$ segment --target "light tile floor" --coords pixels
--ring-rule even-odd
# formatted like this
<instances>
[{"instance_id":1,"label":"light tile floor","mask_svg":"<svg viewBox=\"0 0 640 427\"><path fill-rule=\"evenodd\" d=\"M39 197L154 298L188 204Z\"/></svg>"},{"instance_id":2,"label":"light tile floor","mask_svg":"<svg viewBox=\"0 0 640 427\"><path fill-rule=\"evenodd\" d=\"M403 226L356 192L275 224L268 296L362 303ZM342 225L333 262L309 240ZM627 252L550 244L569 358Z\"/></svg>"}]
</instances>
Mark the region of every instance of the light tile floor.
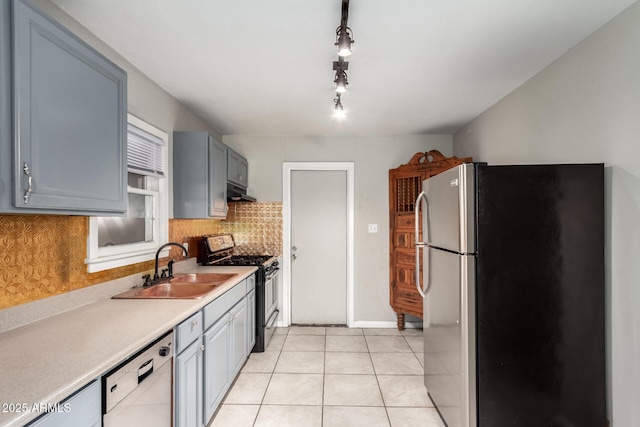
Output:
<instances>
[{"instance_id":1,"label":"light tile floor","mask_svg":"<svg viewBox=\"0 0 640 427\"><path fill-rule=\"evenodd\" d=\"M322 427L376 426L397 427L439 427L443 425L426 392L423 382L423 357L422 330L410 329L400 332L396 329L354 329L334 327L295 327L279 328L264 353L252 353L210 425L214 427Z\"/></svg>"}]
</instances>

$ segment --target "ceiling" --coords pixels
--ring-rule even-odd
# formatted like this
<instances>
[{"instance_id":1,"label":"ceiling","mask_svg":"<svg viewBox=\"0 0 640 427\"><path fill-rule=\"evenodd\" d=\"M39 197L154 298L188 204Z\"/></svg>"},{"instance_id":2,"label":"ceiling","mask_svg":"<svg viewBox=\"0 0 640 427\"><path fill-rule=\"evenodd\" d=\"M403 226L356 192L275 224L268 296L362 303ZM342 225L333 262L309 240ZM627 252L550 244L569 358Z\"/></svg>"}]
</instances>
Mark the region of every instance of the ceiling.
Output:
<instances>
[{"instance_id":1,"label":"ceiling","mask_svg":"<svg viewBox=\"0 0 640 427\"><path fill-rule=\"evenodd\" d=\"M353 55L349 58L348 91L341 97L347 116L343 121L333 117L335 43L335 31L340 22L341 0L52 0L182 103L222 134L265 135L387 135L453 133L534 75L636 0L351 0L348 23L354 34Z\"/></svg>"}]
</instances>

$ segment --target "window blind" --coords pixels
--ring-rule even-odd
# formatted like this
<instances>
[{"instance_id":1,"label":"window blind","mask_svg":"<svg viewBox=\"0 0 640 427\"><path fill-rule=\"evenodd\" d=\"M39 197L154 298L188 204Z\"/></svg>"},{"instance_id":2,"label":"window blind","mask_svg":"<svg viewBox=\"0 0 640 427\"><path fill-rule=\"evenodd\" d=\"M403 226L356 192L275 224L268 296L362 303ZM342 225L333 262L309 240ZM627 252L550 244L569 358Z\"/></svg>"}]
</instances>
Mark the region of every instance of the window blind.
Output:
<instances>
[{"instance_id":1,"label":"window blind","mask_svg":"<svg viewBox=\"0 0 640 427\"><path fill-rule=\"evenodd\" d=\"M165 142L161 139L135 126L128 124L128 135L127 146L128 152L127 159L129 171L140 174L150 176L164 177L166 164L165 159Z\"/></svg>"}]
</instances>

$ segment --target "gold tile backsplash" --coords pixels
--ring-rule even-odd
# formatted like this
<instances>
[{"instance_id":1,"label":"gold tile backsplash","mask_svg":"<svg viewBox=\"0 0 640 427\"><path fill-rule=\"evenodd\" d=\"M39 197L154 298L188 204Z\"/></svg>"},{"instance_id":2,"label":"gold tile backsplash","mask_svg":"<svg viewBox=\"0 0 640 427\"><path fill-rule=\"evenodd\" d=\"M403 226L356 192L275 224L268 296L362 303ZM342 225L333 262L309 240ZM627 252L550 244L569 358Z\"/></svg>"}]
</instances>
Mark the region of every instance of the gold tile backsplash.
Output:
<instances>
[{"instance_id":1,"label":"gold tile backsplash","mask_svg":"<svg viewBox=\"0 0 640 427\"><path fill-rule=\"evenodd\" d=\"M150 261L119 268L88 274L85 263L88 228L88 218L79 216L30 215L0 215L0 309L21 304L126 276L151 270L154 263ZM234 235L239 253L267 253L280 256L282 248L282 204L278 202L257 202L253 203L230 203L227 220L191 220L173 219L169 221L170 241L189 242L190 256L197 256L196 237L209 234L230 233ZM177 247L171 250L171 257L181 259L182 255Z\"/></svg>"},{"instance_id":2,"label":"gold tile backsplash","mask_svg":"<svg viewBox=\"0 0 640 427\"><path fill-rule=\"evenodd\" d=\"M236 253L243 254L270 254L278 256L282 254L282 202L230 202L226 220L190 220L176 219L170 220L169 231L172 240L180 243L189 242L189 256L197 256L198 237L205 235L224 234L233 234L236 245ZM173 248L170 255L177 259L183 258L178 248Z\"/></svg>"},{"instance_id":3,"label":"gold tile backsplash","mask_svg":"<svg viewBox=\"0 0 640 427\"><path fill-rule=\"evenodd\" d=\"M282 202L257 202L245 203L230 203L227 219L221 222L221 232L233 234L237 248L236 252L244 254L268 254L278 256L282 254Z\"/></svg>"}]
</instances>

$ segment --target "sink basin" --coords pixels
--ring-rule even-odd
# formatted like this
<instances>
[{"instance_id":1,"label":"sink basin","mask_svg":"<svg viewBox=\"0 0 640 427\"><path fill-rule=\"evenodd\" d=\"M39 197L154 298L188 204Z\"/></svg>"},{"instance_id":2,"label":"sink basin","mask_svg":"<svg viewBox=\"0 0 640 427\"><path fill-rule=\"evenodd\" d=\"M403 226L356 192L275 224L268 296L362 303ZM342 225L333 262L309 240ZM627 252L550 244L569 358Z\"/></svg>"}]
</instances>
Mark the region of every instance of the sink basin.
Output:
<instances>
[{"instance_id":1,"label":"sink basin","mask_svg":"<svg viewBox=\"0 0 640 427\"><path fill-rule=\"evenodd\" d=\"M170 283L190 284L199 284L222 283L234 277L238 274L204 273L187 273L185 274L176 274L173 279L170 280Z\"/></svg>"},{"instance_id":2,"label":"sink basin","mask_svg":"<svg viewBox=\"0 0 640 427\"><path fill-rule=\"evenodd\" d=\"M237 274L197 273L189 273L187 274L179 274L167 282L161 283L147 287L138 287L113 296L114 299L199 299L218 287L224 284L229 280L237 276Z\"/></svg>"}]
</instances>

